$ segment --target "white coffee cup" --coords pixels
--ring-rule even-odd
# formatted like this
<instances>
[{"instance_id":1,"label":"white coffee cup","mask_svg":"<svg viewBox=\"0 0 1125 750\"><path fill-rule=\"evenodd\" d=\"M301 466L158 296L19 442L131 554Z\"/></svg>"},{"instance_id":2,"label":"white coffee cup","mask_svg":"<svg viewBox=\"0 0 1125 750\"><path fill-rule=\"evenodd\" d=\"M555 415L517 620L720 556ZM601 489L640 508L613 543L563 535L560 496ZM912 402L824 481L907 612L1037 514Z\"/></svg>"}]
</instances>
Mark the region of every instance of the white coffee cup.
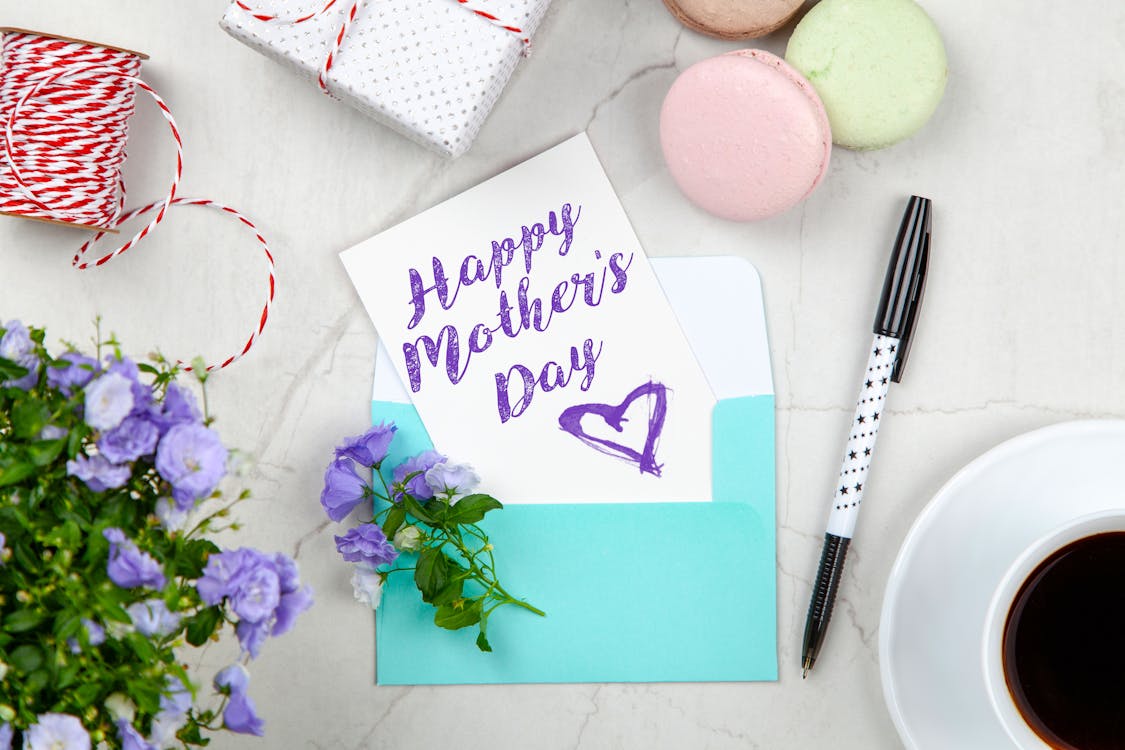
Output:
<instances>
[{"instance_id":1,"label":"white coffee cup","mask_svg":"<svg viewBox=\"0 0 1125 750\"><path fill-rule=\"evenodd\" d=\"M1099 512L1072 520L1043 536L1027 548L1010 566L993 594L986 619L982 648L982 661L986 687L993 709L1009 736L1020 750L1054 750L1053 746L1044 741L1025 721L1014 701L1006 681L1003 660L1003 636L1010 609L1024 582L1046 558L1071 543L1100 533L1125 531L1125 509Z\"/></svg>"}]
</instances>

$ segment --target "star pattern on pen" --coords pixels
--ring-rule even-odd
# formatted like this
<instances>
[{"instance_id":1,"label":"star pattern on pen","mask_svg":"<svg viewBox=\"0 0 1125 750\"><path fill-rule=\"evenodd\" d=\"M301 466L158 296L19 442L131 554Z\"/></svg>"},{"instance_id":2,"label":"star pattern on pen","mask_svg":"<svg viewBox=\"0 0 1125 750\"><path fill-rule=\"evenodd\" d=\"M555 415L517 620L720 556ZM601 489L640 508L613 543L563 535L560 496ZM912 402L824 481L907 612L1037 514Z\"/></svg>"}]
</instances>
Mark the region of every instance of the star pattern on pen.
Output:
<instances>
[{"instance_id":1,"label":"star pattern on pen","mask_svg":"<svg viewBox=\"0 0 1125 750\"><path fill-rule=\"evenodd\" d=\"M857 405L843 465L840 472L841 481L835 493L834 508L839 512L858 508L862 501L863 491L888 390L897 350L897 340L878 335L870 351L864 387Z\"/></svg>"}]
</instances>

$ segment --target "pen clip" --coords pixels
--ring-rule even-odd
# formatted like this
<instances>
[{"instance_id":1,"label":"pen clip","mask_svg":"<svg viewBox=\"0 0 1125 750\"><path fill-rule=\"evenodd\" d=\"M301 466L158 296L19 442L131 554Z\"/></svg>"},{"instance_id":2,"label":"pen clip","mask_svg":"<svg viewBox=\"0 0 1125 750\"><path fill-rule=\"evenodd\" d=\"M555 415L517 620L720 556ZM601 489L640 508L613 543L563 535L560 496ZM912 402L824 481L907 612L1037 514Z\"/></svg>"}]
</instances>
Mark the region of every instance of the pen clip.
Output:
<instances>
[{"instance_id":1,"label":"pen clip","mask_svg":"<svg viewBox=\"0 0 1125 750\"><path fill-rule=\"evenodd\" d=\"M931 232L931 200L913 195L902 219L895 253L907 256L901 259L909 266L905 270L909 274L907 298L901 325L899 349L892 371L891 380L896 383L901 382L910 350L921 304L923 299L928 268Z\"/></svg>"}]
</instances>

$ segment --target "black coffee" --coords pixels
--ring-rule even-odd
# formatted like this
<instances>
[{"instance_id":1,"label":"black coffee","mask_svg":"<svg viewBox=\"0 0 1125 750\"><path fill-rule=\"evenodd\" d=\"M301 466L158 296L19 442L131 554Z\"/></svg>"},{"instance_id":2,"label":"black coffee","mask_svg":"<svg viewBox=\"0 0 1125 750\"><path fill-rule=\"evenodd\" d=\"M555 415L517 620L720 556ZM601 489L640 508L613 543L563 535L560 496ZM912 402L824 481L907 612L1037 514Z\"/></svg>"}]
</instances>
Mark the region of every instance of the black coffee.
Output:
<instances>
[{"instance_id":1,"label":"black coffee","mask_svg":"<svg viewBox=\"0 0 1125 750\"><path fill-rule=\"evenodd\" d=\"M1003 636L1003 661L1006 681L1015 703L1028 725L1050 746L1062 750L1122 750L1125 746L1125 531L1094 535L1074 542L1045 559L1024 582L1009 612Z\"/></svg>"}]
</instances>

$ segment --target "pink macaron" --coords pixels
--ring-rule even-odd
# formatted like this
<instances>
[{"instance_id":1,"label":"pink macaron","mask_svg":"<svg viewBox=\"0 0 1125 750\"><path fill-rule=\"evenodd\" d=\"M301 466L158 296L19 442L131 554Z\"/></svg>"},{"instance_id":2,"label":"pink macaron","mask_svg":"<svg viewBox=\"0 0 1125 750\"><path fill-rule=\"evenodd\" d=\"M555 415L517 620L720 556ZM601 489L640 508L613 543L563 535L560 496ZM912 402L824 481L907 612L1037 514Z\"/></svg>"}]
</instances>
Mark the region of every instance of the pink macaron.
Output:
<instances>
[{"instance_id":1,"label":"pink macaron","mask_svg":"<svg viewBox=\"0 0 1125 750\"><path fill-rule=\"evenodd\" d=\"M683 193L700 208L722 218L738 221L753 221L782 213L807 197L823 178L829 165L832 137L826 112L815 90L803 76L777 56L761 50L740 50L704 60L686 69L672 85L662 107L660 125L662 148L671 174Z\"/></svg>"}]
</instances>

